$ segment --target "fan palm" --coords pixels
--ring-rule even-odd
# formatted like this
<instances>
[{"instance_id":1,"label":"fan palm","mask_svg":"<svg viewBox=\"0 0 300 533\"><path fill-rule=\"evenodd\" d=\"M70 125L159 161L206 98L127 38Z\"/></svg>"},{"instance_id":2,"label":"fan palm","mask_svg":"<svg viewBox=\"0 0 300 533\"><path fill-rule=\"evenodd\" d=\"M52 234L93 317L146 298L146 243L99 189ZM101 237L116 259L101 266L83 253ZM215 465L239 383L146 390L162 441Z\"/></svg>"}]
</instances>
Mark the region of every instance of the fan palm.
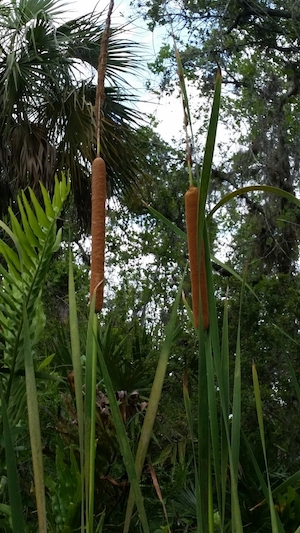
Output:
<instances>
[{"instance_id":1,"label":"fan palm","mask_svg":"<svg viewBox=\"0 0 300 533\"><path fill-rule=\"evenodd\" d=\"M4 213L20 187L25 188L29 185L35 190L39 180L51 191L53 187L55 173L70 171L73 195L79 217L88 225L90 209L90 164L95 154L95 132L94 111L96 72L101 38L104 28L105 18L102 13L93 13L64 22L62 18L64 11L61 3L56 0L12 0L0 4L0 215ZM133 97L128 92L123 76L139 65L138 46L122 37L123 28L112 29L109 42L107 64L107 85L103 113L102 155L106 161L108 170L108 186L111 194L128 192L136 185L139 167L136 145L136 127L139 122L139 116L132 103Z\"/></svg>"}]
</instances>

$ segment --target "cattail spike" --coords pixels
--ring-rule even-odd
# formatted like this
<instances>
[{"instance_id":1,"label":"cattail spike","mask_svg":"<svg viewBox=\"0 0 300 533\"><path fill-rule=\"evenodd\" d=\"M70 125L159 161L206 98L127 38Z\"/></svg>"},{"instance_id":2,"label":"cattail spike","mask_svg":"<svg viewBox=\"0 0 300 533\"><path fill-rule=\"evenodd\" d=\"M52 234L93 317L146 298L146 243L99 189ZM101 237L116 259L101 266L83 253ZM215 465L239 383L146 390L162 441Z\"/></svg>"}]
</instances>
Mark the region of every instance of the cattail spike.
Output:
<instances>
[{"instance_id":1,"label":"cattail spike","mask_svg":"<svg viewBox=\"0 0 300 533\"><path fill-rule=\"evenodd\" d=\"M103 303L104 273L105 234L105 213L106 191L106 168L104 160L99 157L94 159L92 166L92 216L91 227L92 241L91 264L90 297L91 301L95 290L96 290L96 294L95 311L98 312L102 309Z\"/></svg>"},{"instance_id":2,"label":"cattail spike","mask_svg":"<svg viewBox=\"0 0 300 533\"><path fill-rule=\"evenodd\" d=\"M209 326L209 320L208 299L206 273L204 247L203 239L201 240L200 257L200 269L198 262L198 254L197 235L198 231L197 224L198 203L199 193L198 189L191 185L185 195L185 207L188 243L188 247L190 266L191 285L192 297L192 305L195 327L199 328L199 310L200 294L201 296L203 322L204 330L207 330Z\"/></svg>"}]
</instances>

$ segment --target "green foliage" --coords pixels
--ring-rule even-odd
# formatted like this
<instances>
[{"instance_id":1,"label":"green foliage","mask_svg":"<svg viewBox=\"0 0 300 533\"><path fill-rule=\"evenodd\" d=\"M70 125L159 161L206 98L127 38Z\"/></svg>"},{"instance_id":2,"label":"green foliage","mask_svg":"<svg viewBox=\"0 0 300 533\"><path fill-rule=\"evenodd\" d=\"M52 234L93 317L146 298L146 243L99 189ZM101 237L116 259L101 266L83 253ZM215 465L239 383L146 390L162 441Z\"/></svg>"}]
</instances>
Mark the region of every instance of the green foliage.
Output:
<instances>
[{"instance_id":1,"label":"green foliage","mask_svg":"<svg viewBox=\"0 0 300 533\"><path fill-rule=\"evenodd\" d=\"M62 452L58 446L56 452L56 477L45 476L45 485L49 491L49 518L53 532L71 533L77 525L79 521L81 498L81 476L77 461L72 447L69 448L70 457L68 462L64 461Z\"/></svg>"},{"instance_id":2,"label":"green foliage","mask_svg":"<svg viewBox=\"0 0 300 533\"><path fill-rule=\"evenodd\" d=\"M70 184L64 176L60 182L56 179L54 195L52 203L45 188L41 184L41 188L45 209L41 207L33 191L29 189L31 206L24 192L18 197L19 219L9 210L12 230L4 223L0 222L1 227L12 241L14 248L9 246L2 238L0 242L0 249L8 267L1 266L2 282L0 317L2 348L1 359L2 381L1 385L2 419L1 423L5 434L4 442L8 476L9 497L12 513L12 525L14 531L23 531L22 510L16 465L12 430L19 420L24 420L24 400L27 400L28 418L39 525L40 531L46 531L46 522L43 477L43 462L34 365L34 347L40 339L45 322L42 309L41 290L52 255L60 247L61 231L56 231L56 223L69 192ZM25 374L25 380L21 376Z\"/></svg>"},{"instance_id":3,"label":"green foliage","mask_svg":"<svg viewBox=\"0 0 300 533\"><path fill-rule=\"evenodd\" d=\"M156 25L164 28L164 40L156 59L150 66L158 81L161 91L169 93L177 89L177 61L169 40L174 34L180 54L184 77L190 80L190 86L198 96L194 118L201 124L198 132L202 135L207 127L207 98L212 92L217 64L221 68L226 89L223 93L220 120L222 126L218 156L214 165L211 184L212 199L218 200L218 196L237 188L255 183L279 187L297 197L299 165L299 112L300 92L298 59L299 45L295 45L299 31L299 6L297 1L285 2L278 0L272 3L259 0L254 2L223 1L203 0L173 4L170 0L154 0L146 2L135 0L131 3L139 8L152 30ZM253 270L256 276L280 273L292 274L296 269L298 255L299 225L299 212L280 198L246 193L241 196L236 206L228 206L217 220L218 236L224 244L223 232L229 232L234 238L226 243L228 259L241 271L246 260L252 262L249 272Z\"/></svg>"},{"instance_id":4,"label":"green foliage","mask_svg":"<svg viewBox=\"0 0 300 533\"><path fill-rule=\"evenodd\" d=\"M12 231L1 221L0 226L12 240L16 251L3 240L0 241L0 248L7 265L7 270L1 265L2 282L0 318L2 346L2 365L10 370L10 376L5 387L6 400L9 404L12 387L19 381L16 373L24 367L23 345L24 341L23 322L23 309L26 309L31 346L35 346L40 339L45 323L41 299L41 290L52 255L60 247L61 231L56 232L56 222L69 191L69 184L65 178L60 182L56 181L55 193L52 204L45 189L41 185L45 206L45 213L30 189L30 193L33 209L30 205L24 192L18 199L18 205L20 212L21 224L10 208L9 212L11 220ZM18 405L16 403L13 408L17 409Z\"/></svg>"}]
</instances>

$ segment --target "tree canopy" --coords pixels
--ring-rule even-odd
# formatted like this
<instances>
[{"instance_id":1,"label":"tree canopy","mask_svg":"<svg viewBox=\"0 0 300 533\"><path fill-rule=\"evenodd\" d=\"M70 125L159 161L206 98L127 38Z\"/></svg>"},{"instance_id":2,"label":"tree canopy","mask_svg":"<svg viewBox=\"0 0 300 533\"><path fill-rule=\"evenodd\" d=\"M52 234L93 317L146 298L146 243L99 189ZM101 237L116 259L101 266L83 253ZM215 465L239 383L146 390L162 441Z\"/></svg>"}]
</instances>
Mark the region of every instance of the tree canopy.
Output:
<instances>
[{"instance_id":1,"label":"tree canopy","mask_svg":"<svg viewBox=\"0 0 300 533\"><path fill-rule=\"evenodd\" d=\"M221 120L228 132L229 141L225 140L213 175L213 190L225 190L256 183L276 186L295 195L298 189L299 161L299 111L300 77L299 62L300 10L298 1L285 2L245 1L221 1L171 2L159 1L135 2L152 30L158 25L166 27L166 41L151 69L160 76L160 90L172 91L177 84L176 63L169 40L170 35L174 36L178 43L185 74L201 96L211 94L214 75L219 64L223 77L223 94ZM283 199L269 196L262 198L248 194L241 195L238 207L239 218L245 222L239 227L247 241L247 252L235 247L229 255L232 261L238 255L249 259L260 258L257 273L267 274L271 272L293 273L298 256L299 216L296 210ZM199 117L204 108L200 103ZM253 245L249 254L249 241Z\"/></svg>"}]
</instances>

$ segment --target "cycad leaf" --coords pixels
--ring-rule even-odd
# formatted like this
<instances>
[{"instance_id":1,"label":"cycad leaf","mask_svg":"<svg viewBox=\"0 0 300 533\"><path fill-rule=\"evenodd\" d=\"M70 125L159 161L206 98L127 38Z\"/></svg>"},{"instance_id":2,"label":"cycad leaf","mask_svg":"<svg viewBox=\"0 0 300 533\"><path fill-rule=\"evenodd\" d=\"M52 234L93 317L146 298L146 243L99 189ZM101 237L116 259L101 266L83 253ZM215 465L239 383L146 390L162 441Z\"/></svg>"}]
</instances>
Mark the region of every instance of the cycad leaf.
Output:
<instances>
[{"instance_id":1,"label":"cycad leaf","mask_svg":"<svg viewBox=\"0 0 300 533\"><path fill-rule=\"evenodd\" d=\"M4 257L7 263L10 267L13 265L13 268L17 270L20 274L22 270L22 269L19 257L18 256L5 242L1 240L0 243L0 252Z\"/></svg>"},{"instance_id":2,"label":"cycad leaf","mask_svg":"<svg viewBox=\"0 0 300 533\"><path fill-rule=\"evenodd\" d=\"M22 223L24 228L24 231L29 242L32 248L34 248L38 246L38 241L30 226L20 197L17 198L18 202L18 206L20 211Z\"/></svg>"},{"instance_id":3,"label":"cycad leaf","mask_svg":"<svg viewBox=\"0 0 300 533\"><path fill-rule=\"evenodd\" d=\"M47 229L50 227L51 222L48 218L45 212L39 203L32 189L30 187L29 190L31 201L34 207L38 223L43 227Z\"/></svg>"},{"instance_id":4,"label":"cycad leaf","mask_svg":"<svg viewBox=\"0 0 300 533\"><path fill-rule=\"evenodd\" d=\"M10 207L9 209L9 213L11 221L11 224L12 230L18 239L21 244L22 242L22 258L21 258L25 264L29 262L32 255L34 255L34 250L31 245L28 239L17 218L14 214Z\"/></svg>"},{"instance_id":5,"label":"cycad leaf","mask_svg":"<svg viewBox=\"0 0 300 533\"><path fill-rule=\"evenodd\" d=\"M43 197L46 214L49 219L54 219L55 217L55 213L50 200L49 194L44 185L40 181L40 185Z\"/></svg>"},{"instance_id":6,"label":"cycad leaf","mask_svg":"<svg viewBox=\"0 0 300 533\"><path fill-rule=\"evenodd\" d=\"M0 264L0 273L2 277L2 293L0 293L0 322L5 345L3 357L6 364L11 371L6 390L6 397L7 403L13 386L14 372L18 369L24 367L24 353L22 347L24 340L23 335L24 329L23 320L24 316L23 309L25 309L29 327L29 338L32 346L38 341L45 324L41 301L41 290L53 252L58 249L61 241L61 230L56 233L56 220L60 213L58 206L62 207L68 191L68 185L65 179L62 185L57 181L55 185L56 205L49 203L51 199L45 200L52 218L48 217L31 190L30 195L34 207L33 211L23 191L17 200L22 217L19 221L11 211L11 221L14 232L0 220L0 225L11 238L15 249L2 241L0 241L0 250L7 263L7 270ZM14 409L19 409L17 404Z\"/></svg>"},{"instance_id":7,"label":"cycad leaf","mask_svg":"<svg viewBox=\"0 0 300 533\"><path fill-rule=\"evenodd\" d=\"M27 215L30 226L35 235L38 239L44 239L45 235L41 228L35 215L25 195L24 191L22 191L22 199Z\"/></svg>"}]
</instances>

